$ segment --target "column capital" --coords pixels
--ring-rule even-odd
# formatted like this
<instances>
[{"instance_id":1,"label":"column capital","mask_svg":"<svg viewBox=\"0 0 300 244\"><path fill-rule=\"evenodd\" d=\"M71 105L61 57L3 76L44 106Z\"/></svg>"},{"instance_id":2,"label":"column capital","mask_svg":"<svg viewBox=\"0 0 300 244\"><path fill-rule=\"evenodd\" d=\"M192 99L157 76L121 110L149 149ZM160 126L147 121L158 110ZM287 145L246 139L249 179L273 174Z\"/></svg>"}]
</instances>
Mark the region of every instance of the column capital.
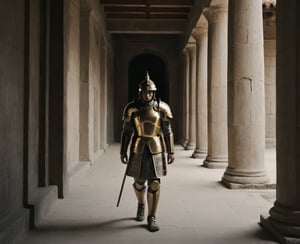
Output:
<instances>
[{"instance_id":1,"label":"column capital","mask_svg":"<svg viewBox=\"0 0 300 244\"><path fill-rule=\"evenodd\" d=\"M201 39L201 36L204 35L206 35L208 31L208 23L205 17L203 16L205 15L201 15L201 17L200 17L198 22L196 26L192 31L192 35L196 40L198 43Z\"/></svg>"},{"instance_id":2,"label":"column capital","mask_svg":"<svg viewBox=\"0 0 300 244\"><path fill-rule=\"evenodd\" d=\"M196 42L195 38L191 35L185 47L185 48L188 52L189 50L196 47Z\"/></svg>"},{"instance_id":3,"label":"column capital","mask_svg":"<svg viewBox=\"0 0 300 244\"><path fill-rule=\"evenodd\" d=\"M229 12L228 11L228 0L223 1L219 1L213 1L210 6L204 9L203 12L204 15L209 23L217 22L221 19L219 18L221 14Z\"/></svg>"}]
</instances>

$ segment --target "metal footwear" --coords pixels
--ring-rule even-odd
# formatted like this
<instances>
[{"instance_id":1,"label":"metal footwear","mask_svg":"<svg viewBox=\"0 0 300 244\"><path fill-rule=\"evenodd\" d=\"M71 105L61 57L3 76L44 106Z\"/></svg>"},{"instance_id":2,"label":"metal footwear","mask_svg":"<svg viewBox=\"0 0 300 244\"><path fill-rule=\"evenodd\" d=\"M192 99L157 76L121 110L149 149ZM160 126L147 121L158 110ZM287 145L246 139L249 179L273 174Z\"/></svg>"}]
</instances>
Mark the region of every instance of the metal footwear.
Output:
<instances>
[{"instance_id":1,"label":"metal footwear","mask_svg":"<svg viewBox=\"0 0 300 244\"><path fill-rule=\"evenodd\" d=\"M144 213L145 205L140 203L138 203L137 213L136 217L136 221L143 221L144 219Z\"/></svg>"},{"instance_id":2,"label":"metal footwear","mask_svg":"<svg viewBox=\"0 0 300 244\"><path fill-rule=\"evenodd\" d=\"M148 216L147 219L148 225L148 229L150 232L154 232L159 230L159 227L156 222L155 216Z\"/></svg>"}]
</instances>

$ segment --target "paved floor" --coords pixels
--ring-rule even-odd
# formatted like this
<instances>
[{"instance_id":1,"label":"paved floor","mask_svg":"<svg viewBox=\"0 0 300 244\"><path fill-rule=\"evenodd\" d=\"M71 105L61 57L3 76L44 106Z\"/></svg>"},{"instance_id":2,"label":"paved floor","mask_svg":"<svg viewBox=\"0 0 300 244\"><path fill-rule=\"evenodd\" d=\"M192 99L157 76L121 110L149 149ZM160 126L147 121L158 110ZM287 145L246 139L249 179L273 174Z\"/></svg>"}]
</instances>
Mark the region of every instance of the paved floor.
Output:
<instances>
[{"instance_id":1,"label":"paved floor","mask_svg":"<svg viewBox=\"0 0 300 244\"><path fill-rule=\"evenodd\" d=\"M132 179L127 177L120 206L116 208L116 203L125 166L119 161L119 145L115 144L109 147L106 153L90 168L76 175L72 181L70 191L63 200L58 200L55 205L45 217L37 229L31 232L27 239L19 244L83 244L105 243L128 244L168 243L177 244L211 243L215 244L234 243L276 243L269 234L258 225L260 214L267 213L272 206L275 199L275 190L230 190L222 186L219 182L225 169L208 169L201 166L201 161L191 158L192 151L183 150L181 146L176 146L176 161L168 167L168 176L162 178L161 195L158 213L158 222L161 228L159 232L151 233L146 230L146 222L136 222L134 218L136 210L136 202L132 187ZM275 151L269 148L266 152L266 166L271 182L275 182Z\"/></svg>"}]
</instances>

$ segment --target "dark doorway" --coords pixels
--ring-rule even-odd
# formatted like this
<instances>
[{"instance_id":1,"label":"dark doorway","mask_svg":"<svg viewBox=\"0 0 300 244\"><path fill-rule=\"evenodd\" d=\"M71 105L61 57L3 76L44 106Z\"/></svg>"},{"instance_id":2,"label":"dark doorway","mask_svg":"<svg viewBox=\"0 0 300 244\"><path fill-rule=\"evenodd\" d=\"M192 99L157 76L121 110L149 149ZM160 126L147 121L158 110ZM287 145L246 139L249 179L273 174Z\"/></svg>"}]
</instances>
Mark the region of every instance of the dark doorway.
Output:
<instances>
[{"instance_id":1,"label":"dark doorway","mask_svg":"<svg viewBox=\"0 0 300 244\"><path fill-rule=\"evenodd\" d=\"M158 56L151 54L142 54L133 58L129 65L128 82L128 97L129 101L133 100L134 98L138 97L138 86L141 81L145 80L145 77L147 70L150 76L150 79L154 81L157 87L156 98L160 98L164 101L168 102L168 85L166 71L166 67L164 61Z\"/></svg>"}]
</instances>

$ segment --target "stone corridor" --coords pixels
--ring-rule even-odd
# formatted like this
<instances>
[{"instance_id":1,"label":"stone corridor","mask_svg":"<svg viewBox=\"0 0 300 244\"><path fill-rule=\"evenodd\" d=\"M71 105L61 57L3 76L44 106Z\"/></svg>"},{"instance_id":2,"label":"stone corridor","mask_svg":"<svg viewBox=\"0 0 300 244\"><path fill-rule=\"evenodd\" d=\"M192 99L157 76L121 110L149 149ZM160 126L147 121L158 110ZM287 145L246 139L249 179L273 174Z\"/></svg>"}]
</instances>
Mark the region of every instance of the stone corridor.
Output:
<instances>
[{"instance_id":1,"label":"stone corridor","mask_svg":"<svg viewBox=\"0 0 300 244\"><path fill-rule=\"evenodd\" d=\"M35 230L31 232L27 239L17 244L92 244L96 243L139 244L162 243L166 244L223 243L276 243L268 233L259 226L260 215L268 212L275 199L275 189L243 190L230 190L221 185L220 181L225 169L209 169L201 166L201 161L190 157L191 152L177 145L175 150L176 156L175 163L168 166L168 175L162 179L161 197L158 212L158 222L161 228L159 232L153 233L148 232L146 228L146 222L138 222L134 220L136 209L136 202L134 193L132 189L132 179L127 177L120 205L117 209L116 204L122 178L125 167L119 161L119 144L112 144L108 149L90 168L83 170L72 178L69 193L61 200L57 200ZM271 183L275 183L275 149L266 149L265 159L267 170Z\"/></svg>"}]
</instances>

